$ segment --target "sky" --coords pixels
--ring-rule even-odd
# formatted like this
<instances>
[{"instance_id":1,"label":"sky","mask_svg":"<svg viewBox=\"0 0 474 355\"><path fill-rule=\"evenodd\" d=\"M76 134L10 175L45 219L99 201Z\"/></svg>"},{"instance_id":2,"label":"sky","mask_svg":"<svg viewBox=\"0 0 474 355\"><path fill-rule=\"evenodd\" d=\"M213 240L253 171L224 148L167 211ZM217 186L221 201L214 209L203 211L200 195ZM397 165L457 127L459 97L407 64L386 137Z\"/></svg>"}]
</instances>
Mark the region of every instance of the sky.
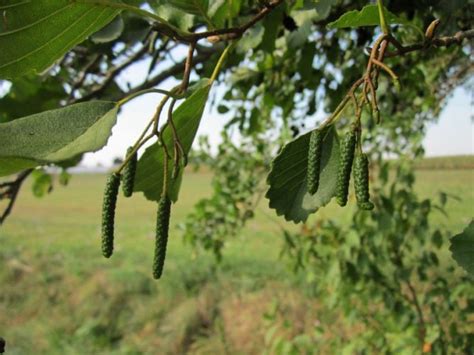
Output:
<instances>
[{"instance_id":1,"label":"sky","mask_svg":"<svg viewBox=\"0 0 474 355\"><path fill-rule=\"evenodd\" d=\"M429 125L427 133L423 143L425 150L426 156L437 156L474 154L474 113L473 109L474 93L468 93L464 88L457 88L440 115L438 122ZM155 108L161 96L156 94L149 94L137 98L124 106L118 118L118 122L114 129L106 147L95 153L89 153L85 155L81 165L85 167L110 166L115 157L123 157L127 147L133 144L139 136L141 132L152 116ZM207 135L212 147L220 143L220 134L226 121L226 117L210 110L208 103L197 135ZM143 79L148 66L144 63L131 68L128 72L123 73L121 80L133 84L137 84ZM173 87L176 83L169 80L160 87L164 89ZM219 87L213 88L219 96Z\"/></svg>"}]
</instances>

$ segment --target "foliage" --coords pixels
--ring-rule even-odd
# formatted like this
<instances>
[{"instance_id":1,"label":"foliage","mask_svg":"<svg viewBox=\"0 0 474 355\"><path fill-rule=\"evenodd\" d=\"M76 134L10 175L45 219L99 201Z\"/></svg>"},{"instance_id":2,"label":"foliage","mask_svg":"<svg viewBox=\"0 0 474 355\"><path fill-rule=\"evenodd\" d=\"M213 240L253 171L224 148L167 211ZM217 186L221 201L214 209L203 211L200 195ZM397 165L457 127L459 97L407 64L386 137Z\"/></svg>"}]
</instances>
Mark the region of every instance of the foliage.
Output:
<instances>
[{"instance_id":1,"label":"foliage","mask_svg":"<svg viewBox=\"0 0 474 355\"><path fill-rule=\"evenodd\" d=\"M0 39L0 44L2 51L0 58L0 77L8 79L14 78L33 71L37 73L43 72L59 58L76 45L101 28L117 16L120 10L98 5L72 3L66 0L47 0L27 2L18 0L6 0L1 3L4 10L3 26Z\"/></svg>"},{"instance_id":2,"label":"foliage","mask_svg":"<svg viewBox=\"0 0 474 355\"><path fill-rule=\"evenodd\" d=\"M330 129L326 132L323 142L321 154L320 187L316 193L312 195L308 192L306 180L308 160L307 154L311 132L303 135L285 146L278 156L274 159L271 170L268 176L268 182L270 187L266 195L270 202L270 207L275 209L278 215L284 215L286 219L296 222L305 221L309 215L328 203L334 195L336 188L336 180L334 176L337 171L339 160L339 144L337 134L334 129Z\"/></svg>"},{"instance_id":3,"label":"foliage","mask_svg":"<svg viewBox=\"0 0 474 355\"><path fill-rule=\"evenodd\" d=\"M327 338L355 336L358 326L347 327L338 310L322 307L323 297L312 293L312 287L303 282L306 272L294 274L278 256L282 243L277 225L268 218L273 215L263 198L255 214L238 236L232 238L223 250L223 260L216 269L212 253L194 253L189 244L183 244L176 226L191 212L197 201L212 194L211 173L204 167L198 172L189 171L183 183L180 202L174 206L164 277L158 282L153 281L150 272L152 257L155 208L152 203L138 196L122 200L119 206L116 225L117 243L114 257L105 260L97 248L97 226L100 222L100 203L90 203L102 195L105 176L100 174L74 174L70 187L56 190L40 201L30 193L32 179L26 181L16 209L0 232L2 247L0 253L2 293L0 309L1 336L6 339L8 352L21 353L154 353L158 347L164 353L191 349L189 353L200 352L194 347L200 344L209 353L222 352L217 344L226 343L228 353L262 353L280 338L284 342L307 333L313 340L313 331L325 332ZM450 219L435 211L431 215L433 228L444 226L450 230L462 230L474 196L470 188L474 172L469 170L416 170L415 192L436 200L439 181L445 181L443 190L464 197L462 201L449 199L446 206ZM324 215L334 217L342 226L350 224L351 208L338 208L332 203ZM329 348L319 348L323 344L311 342L311 350L318 349L320 353L332 353ZM265 335L275 326L277 330L269 342L265 343ZM278 310L274 312L273 303L278 303ZM319 273L326 270L310 270Z\"/></svg>"},{"instance_id":4,"label":"foliage","mask_svg":"<svg viewBox=\"0 0 474 355\"><path fill-rule=\"evenodd\" d=\"M285 247L282 251L295 270L305 269L308 280L313 286L321 299L330 307L342 312L346 321L363 329L350 339L334 339L333 347L351 353L365 351L380 353L402 352L415 353L428 348L434 353L465 353L474 346L469 318L473 311L474 300L473 295L474 287L471 280L457 271L453 263L445 253L448 234L443 230L430 228L430 216L435 209L443 209L446 199L435 205L430 199L419 200L413 190L414 177L410 164L405 161L395 166L396 174L389 179L384 176L385 165L378 175L381 184L376 188L374 200L376 207L373 212L356 211L349 226L330 220L319 219L313 227L296 233L285 232ZM324 342L324 338L316 337L315 342Z\"/></svg>"},{"instance_id":5,"label":"foliage","mask_svg":"<svg viewBox=\"0 0 474 355\"><path fill-rule=\"evenodd\" d=\"M474 272L474 220L470 223L463 232L451 238L451 245L450 249L453 255L453 257L458 263L461 266L472 275Z\"/></svg>"},{"instance_id":6,"label":"foliage","mask_svg":"<svg viewBox=\"0 0 474 355\"><path fill-rule=\"evenodd\" d=\"M357 10L349 11L336 20L328 24L328 28L332 29L341 28L351 28L372 26L376 26L380 24L380 19L377 5L367 5L359 11ZM385 9L385 16L389 24L403 24L407 22Z\"/></svg>"},{"instance_id":7,"label":"foliage","mask_svg":"<svg viewBox=\"0 0 474 355\"><path fill-rule=\"evenodd\" d=\"M0 222L10 213L22 182L31 174L34 179L34 194L42 195L51 189L51 176L39 169L52 165L65 169L78 164L83 154L105 146L120 108L135 97L150 93L163 95L151 120L113 175L117 178L144 145L154 140L137 161L134 192L141 192L151 201L177 202L188 159L209 96L219 112L229 116L217 155L207 152L206 165L215 172L212 196L197 203L195 211L181 224L186 241L212 251L220 261L225 245L254 215L254 210L265 191L270 207L287 220L303 224L303 234L285 231L286 251L296 268L307 268L307 276L317 281L316 290L330 307L339 307L346 321L361 323L364 331L346 344L337 339L330 345L348 352L366 351L368 347L375 352L462 351L473 345L466 323L472 307L472 285L442 255L444 231L430 229L429 216L434 208L442 211L447 195L439 205L414 195L412 165L405 162L423 155L421 143L427 122L436 119L446 99L455 88L466 83L472 74L471 45L462 40L473 37L472 22L473 5L464 0L429 2L387 1L368 6L366 1L302 0L235 1L91 0L32 1L8 0L1 2L0 39L0 75L3 93L0 117L0 176L20 173L15 180L0 184L0 198L8 201ZM336 194L345 202L349 185L354 150L366 153L372 167L377 167L377 178L370 181L375 209L371 212L356 209L349 228L330 220L320 220L313 231L306 222L310 214L327 205ZM308 151L311 133L317 126L324 134L317 160L320 164L316 193L308 193ZM356 165L357 197L368 208L368 160ZM120 74L145 60L149 70L138 84L123 85ZM169 208L158 214L158 235L168 237ZM467 232L453 239L453 256L465 266L467 258L460 256L459 243L465 244ZM114 210L104 211L105 234L110 242ZM164 248L158 248L155 278L161 276ZM274 351L298 350L297 340L274 347ZM350 144L339 145L339 136L350 130ZM179 85L163 89L158 87L169 79L179 80ZM314 339L302 336L301 345L322 340L316 331ZM213 96L212 85L220 81L222 92ZM230 139L233 129L239 132L240 145ZM398 157L398 166L385 162L387 156ZM322 111L329 116L319 123ZM176 61L175 53L187 53ZM343 182L336 178L340 169ZM267 186L263 186L268 169Z\"/></svg>"},{"instance_id":8,"label":"foliage","mask_svg":"<svg viewBox=\"0 0 474 355\"><path fill-rule=\"evenodd\" d=\"M111 133L111 128L115 125L118 109L114 103L108 102L94 101L69 106L63 109L52 110L44 112L1 124L0 139L3 143L0 149L0 159L2 163L0 170L0 176L10 175L27 167L32 167L50 162L60 162L73 158L81 153L98 150L105 145Z\"/></svg>"},{"instance_id":9,"label":"foliage","mask_svg":"<svg viewBox=\"0 0 474 355\"><path fill-rule=\"evenodd\" d=\"M198 90L192 95L177 109L173 115L173 119L177 135L180 140L180 144L184 154L188 154L200 123L210 88L210 83ZM134 190L143 192L148 199L158 201L162 192L161 187L163 183L164 169L164 162L166 154L159 143L156 143L147 149L138 162ZM162 139L167 149L169 155L174 149L174 134L168 129ZM180 181L179 178L174 181L173 187L170 188L171 191L170 200L177 201ZM168 177L172 174L171 170L172 163L167 159L167 163L170 167L168 170Z\"/></svg>"},{"instance_id":10,"label":"foliage","mask_svg":"<svg viewBox=\"0 0 474 355\"><path fill-rule=\"evenodd\" d=\"M263 138L257 142L247 140L238 145L233 143L230 136L224 133L216 157L211 157L210 148L207 141L202 141L200 155L204 156L204 168L211 168L215 173L212 181L213 193L211 197L202 199L196 203L194 212L188 215L185 222L180 224L180 228L183 232L184 240L191 244L213 252L219 261L222 257L222 251L226 242L229 238L238 234L247 221L254 217L254 210L262 197L265 168L268 164L270 147Z\"/></svg>"}]
</instances>

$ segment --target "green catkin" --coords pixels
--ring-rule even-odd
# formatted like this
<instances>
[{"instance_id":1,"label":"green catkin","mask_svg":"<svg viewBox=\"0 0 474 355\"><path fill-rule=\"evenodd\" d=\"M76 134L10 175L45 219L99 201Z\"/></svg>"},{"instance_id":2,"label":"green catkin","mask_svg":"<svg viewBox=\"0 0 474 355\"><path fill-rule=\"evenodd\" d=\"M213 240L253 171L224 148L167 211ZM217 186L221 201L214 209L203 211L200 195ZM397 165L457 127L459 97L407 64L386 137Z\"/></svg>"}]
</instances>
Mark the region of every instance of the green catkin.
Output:
<instances>
[{"instance_id":1,"label":"green catkin","mask_svg":"<svg viewBox=\"0 0 474 355\"><path fill-rule=\"evenodd\" d=\"M307 179L308 188L308 192L313 195L317 192L319 185L319 180L321 157L322 144L323 136L323 132L318 129L311 132L308 153Z\"/></svg>"},{"instance_id":2,"label":"green catkin","mask_svg":"<svg viewBox=\"0 0 474 355\"><path fill-rule=\"evenodd\" d=\"M370 203L369 182L369 164L368 159L366 155L362 153L358 153L355 158L354 167L354 184L357 202L359 208L366 210L371 210L375 207L371 201Z\"/></svg>"},{"instance_id":3,"label":"green catkin","mask_svg":"<svg viewBox=\"0 0 474 355\"><path fill-rule=\"evenodd\" d=\"M169 229L171 202L167 196L163 196L160 200L158 205L157 220L156 231L155 250L153 266L153 277L158 280L161 277L163 270L166 254L167 245Z\"/></svg>"},{"instance_id":4,"label":"green catkin","mask_svg":"<svg viewBox=\"0 0 474 355\"><path fill-rule=\"evenodd\" d=\"M134 186L135 175L137 163L137 153L135 152L127 163L123 171L122 180L123 178L123 184L122 189L125 197L131 197L133 192ZM127 151L126 156L127 158L132 152L134 147L129 147Z\"/></svg>"},{"instance_id":5,"label":"green catkin","mask_svg":"<svg viewBox=\"0 0 474 355\"><path fill-rule=\"evenodd\" d=\"M112 255L113 251L114 235L114 226L115 212L118 193L120 182L120 175L113 172L109 177L107 181L104 193L103 205L102 212L102 253L104 257L108 258Z\"/></svg>"},{"instance_id":6,"label":"green catkin","mask_svg":"<svg viewBox=\"0 0 474 355\"><path fill-rule=\"evenodd\" d=\"M347 204L349 185L351 172L354 156L355 147L356 143L356 132L353 128L351 131L347 133L343 140L341 144L340 157L339 168L337 177L336 190L336 199L337 203L341 206L345 206Z\"/></svg>"}]
</instances>

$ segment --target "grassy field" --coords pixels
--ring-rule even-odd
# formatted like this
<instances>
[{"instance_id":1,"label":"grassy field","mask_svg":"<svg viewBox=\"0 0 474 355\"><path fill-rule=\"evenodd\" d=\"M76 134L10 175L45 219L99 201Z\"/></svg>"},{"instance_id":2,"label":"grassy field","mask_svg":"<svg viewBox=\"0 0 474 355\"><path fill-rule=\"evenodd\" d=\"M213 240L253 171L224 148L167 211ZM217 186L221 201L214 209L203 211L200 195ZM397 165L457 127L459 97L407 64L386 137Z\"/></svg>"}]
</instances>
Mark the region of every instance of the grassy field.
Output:
<instances>
[{"instance_id":1,"label":"grassy field","mask_svg":"<svg viewBox=\"0 0 474 355\"><path fill-rule=\"evenodd\" d=\"M438 170L467 169L474 169L474 155L460 155L458 156L436 157L425 158L421 160L416 163L416 167L419 169L434 169Z\"/></svg>"},{"instance_id":2,"label":"grassy field","mask_svg":"<svg viewBox=\"0 0 474 355\"><path fill-rule=\"evenodd\" d=\"M333 315L318 310L318 305L307 293L301 276L293 274L278 257L280 249L280 224L292 229L267 208L265 199L253 220L225 251L222 265L216 269L212 256L195 252L181 241L175 226L186 216L196 201L210 193L210 175L203 173L187 174L179 202L173 210L170 240L164 278L157 283L151 277L151 269L156 206L139 196L119 202L116 230L116 249L113 257L108 261L100 255L100 207L105 176L96 175L75 175L68 188L59 187L51 194L40 200L34 198L27 187L20 196L13 214L0 231L0 336L7 338L9 354L161 354L198 353L209 354L260 353L265 346L265 337L268 327L264 315L269 314L279 305L279 316L291 321L292 328L281 331L290 336L311 328L315 321L331 324ZM417 188L422 196L436 197L441 190L459 198L450 198L447 207L449 217L436 213L433 223L459 233L474 214L474 169L445 170L421 170L417 172ZM331 205L321 211L321 215L348 219L348 210Z\"/></svg>"}]
</instances>

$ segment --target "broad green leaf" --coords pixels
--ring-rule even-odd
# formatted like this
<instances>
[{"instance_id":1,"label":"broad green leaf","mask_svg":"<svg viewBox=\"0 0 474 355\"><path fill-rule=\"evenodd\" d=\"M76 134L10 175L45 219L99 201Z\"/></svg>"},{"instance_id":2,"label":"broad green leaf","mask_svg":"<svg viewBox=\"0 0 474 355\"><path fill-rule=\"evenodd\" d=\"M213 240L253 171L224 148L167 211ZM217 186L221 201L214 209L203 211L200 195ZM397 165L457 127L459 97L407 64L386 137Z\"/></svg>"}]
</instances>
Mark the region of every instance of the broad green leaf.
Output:
<instances>
[{"instance_id":1,"label":"broad green leaf","mask_svg":"<svg viewBox=\"0 0 474 355\"><path fill-rule=\"evenodd\" d=\"M7 175L31 166L35 160L36 166L46 163L63 161L85 152L96 151L105 145L116 121L118 109L114 102L102 101L91 101L85 103L81 103L54 110L47 111L8 122L0 124L0 141L1 175Z\"/></svg>"},{"instance_id":2,"label":"broad green leaf","mask_svg":"<svg viewBox=\"0 0 474 355\"><path fill-rule=\"evenodd\" d=\"M184 13L180 10L178 8L167 5L163 5L152 3L153 11L158 14L168 22L173 25L183 30L187 30L193 26L194 20L194 15L188 13ZM128 28L127 30L125 33L128 33Z\"/></svg>"},{"instance_id":3,"label":"broad green leaf","mask_svg":"<svg viewBox=\"0 0 474 355\"><path fill-rule=\"evenodd\" d=\"M0 78L8 79L20 76L29 72L43 72L68 51L83 40L109 23L121 11L116 9L100 5L78 3L67 0L2 0L0 4L0 10L2 14L2 21L0 27Z\"/></svg>"},{"instance_id":4,"label":"broad green leaf","mask_svg":"<svg viewBox=\"0 0 474 355\"><path fill-rule=\"evenodd\" d=\"M218 0L211 2L208 12L209 17L211 17L213 23L218 27L224 27L227 20L232 21L233 18L237 17L240 12L241 8L241 0Z\"/></svg>"},{"instance_id":5,"label":"broad green leaf","mask_svg":"<svg viewBox=\"0 0 474 355\"><path fill-rule=\"evenodd\" d=\"M11 175L20 171L27 169L36 167L39 163L37 160L21 158L9 157L0 157L0 177L5 176Z\"/></svg>"},{"instance_id":6,"label":"broad green leaf","mask_svg":"<svg viewBox=\"0 0 474 355\"><path fill-rule=\"evenodd\" d=\"M471 220L470 224L465 228L463 232L455 236L450 239L451 243L450 250L453 256L457 263L466 270L470 274L474 275L474 220Z\"/></svg>"},{"instance_id":7,"label":"broad green leaf","mask_svg":"<svg viewBox=\"0 0 474 355\"><path fill-rule=\"evenodd\" d=\"M103 28L91 36L91 40L95 43L105 43L113 41L119 38L123 32L124 28L124 22L121 16L117 16L115 19Z\"/></svg>"},{"instance_id":8,"label":"broad green leaf","mask_svg":"<svg viewBox=\"0 0 474 355\"><path fill-rule=\"evenodd\" d=\"M208 81L208 85L199 89L183 102L173 113L173 119L182 147L186 154L189 152L199 126L206 103L211 85ZM162 193L164 160L164 149L156 143L145 150L138 162L134 190L143 192L146 198L154 201L158 201ZM181 181L183 168L181 168L179 177L173 181L169 175L168 181L172 183L169 186L170 197L174 202L178 199L178 194ZM171 155L173 154L173 138L171 129L169 127L164 131L163 138L165 143ZM172 161L169 161L168 170L170 176L173 168Z\"/></svg>"},{"instance_id":9,"label":"broad green leaf","mask_svg":"<svg viewBox=\"0 0 474 355\"><path fill-rule=\"evenodd\" d=\"M169 4L187 13L195 15L199 15L207 18L207 14L209 6L209 0L169 0Z\"/></svg>"},{"instance_id":10,"label":"broad green leaf","mask_svg":"<svg viewBox=\"0 0 474 355\"><path fill-rule=\"evenodd\" d=\"M340 17L336 20L328 24L328 28L332 29L339 28L351 28L367 26L376 26L380 24L379 15L377 5L367 5L359 11L358 10L354 10L347 12ZM388 24L409 24L409 22L405 20L400 18L386 9L384 8Z\"/></svg>"},{"instance_id":11,"label":"broad green leaf","mask_svg":"<svg viewBox=\"0 0 474 355\"><path fill-rule=\"evenodd\" d=\"M336 186L336 178L339 160L339 143L336 131L333 127L329 127L323 141L320 178L320 185L316 194L310 195L307 191L306 181L307 161L307 154L310 136L310 132L287 144L273 161L271 170L266 181L270 186L266 196L269 200L270 208L275 209L278 215L283 215L285 219L296 223L305 221L310 214L315 212L321 207L327 204L335 194Z\"/></svg>"}]
</instances>

